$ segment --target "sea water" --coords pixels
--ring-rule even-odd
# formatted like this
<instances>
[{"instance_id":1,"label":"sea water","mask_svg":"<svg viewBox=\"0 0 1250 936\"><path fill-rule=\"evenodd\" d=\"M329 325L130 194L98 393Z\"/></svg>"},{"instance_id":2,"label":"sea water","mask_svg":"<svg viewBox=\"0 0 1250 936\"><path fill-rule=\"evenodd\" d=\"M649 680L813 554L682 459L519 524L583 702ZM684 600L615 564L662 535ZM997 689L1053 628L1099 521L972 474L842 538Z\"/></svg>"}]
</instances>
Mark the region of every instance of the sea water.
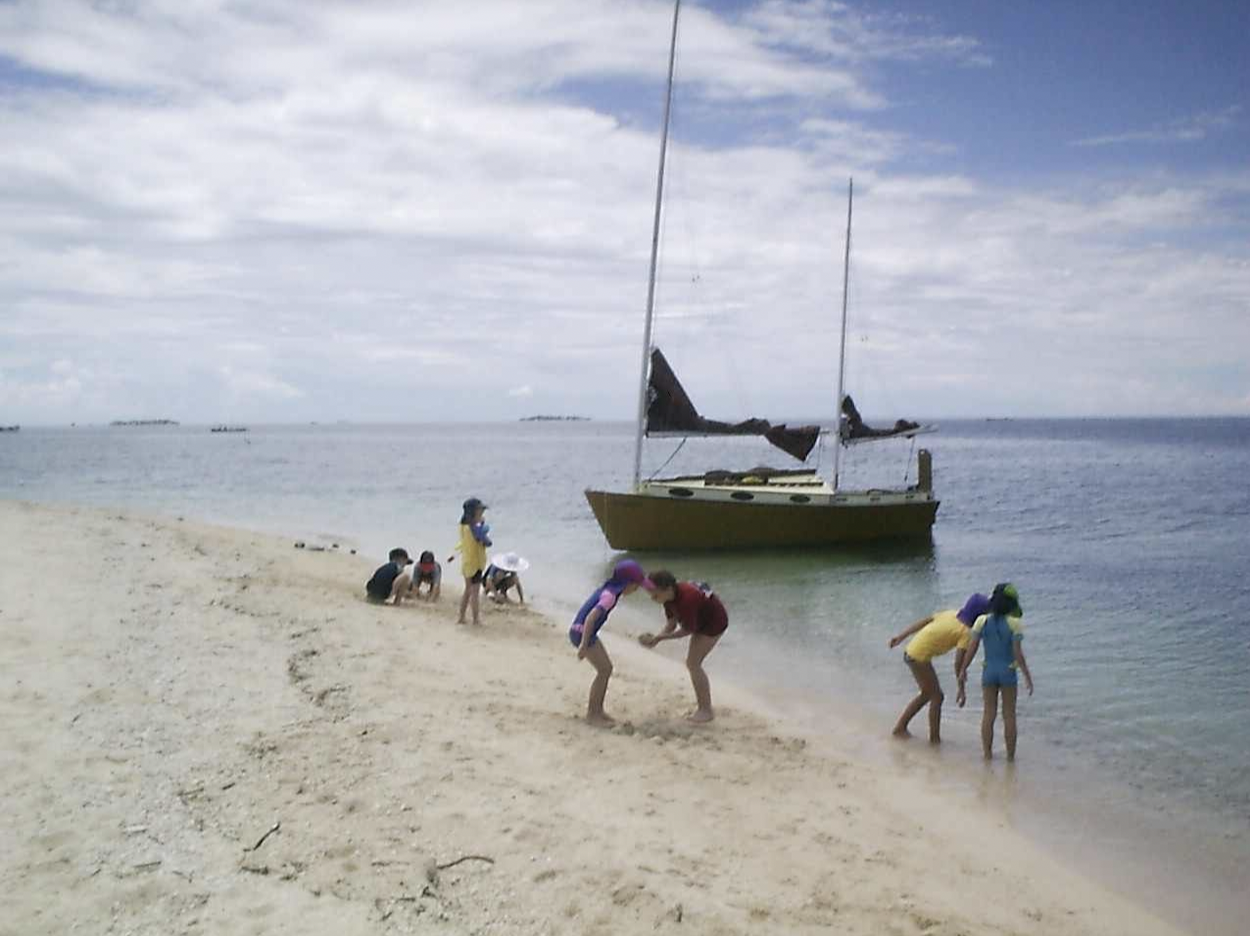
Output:
<instances>
[{"instance_id":1,"label":"sea water","mask_svg":"<svg viewBox=\"0 0 1250 936\"><path fill-rule=\"evenodd\" d=\"M1021 762L1009 781L1020 824L1081 865L1105 854L1113 885L1158 896L1158 883L1169 879L1195 907L1162 906L1174 917L1207 929L1232 912L1250 844L1250 419L955 421L918 441L933 452L940 509L931 542L818 550L641 554L644 565L712 584L730 610L731 628L710 662L711 670L806 718L812 727L853 704L871 757L915 687L889 637L913 621L1006 579L1017 583L1025 610L1026 649L1038 691L1020 701ZM450 555L462 500L473 495L487 501L496 549L516 551L531 561L526 593L555 614L567 614L604 577L614 559L585 501L584 488L625 489L632 465L633 427L624 423L531 422L491 424L253 426L247 433L210 433L205 426L32 428L0 435L0 498L120 506L279 533L311 543L338 544L381 562L392 545ZM648 442L644 468L667 473L788 464L758 439ZM938 662L949 695L939 783L978 785L1007 774L977 775L979 692L974 675L968 710L955 710L949 657ZM909 442L858 446L844 454L843 486L895 486L916 481ZM657 625L657 611L640 597L614 627ZM454 562L444 570L451 598L459 592ZM824 445L813 458L828 473L832 454ZM912 728L923 739L923 714Z\"/></svg>"}]
</instances>

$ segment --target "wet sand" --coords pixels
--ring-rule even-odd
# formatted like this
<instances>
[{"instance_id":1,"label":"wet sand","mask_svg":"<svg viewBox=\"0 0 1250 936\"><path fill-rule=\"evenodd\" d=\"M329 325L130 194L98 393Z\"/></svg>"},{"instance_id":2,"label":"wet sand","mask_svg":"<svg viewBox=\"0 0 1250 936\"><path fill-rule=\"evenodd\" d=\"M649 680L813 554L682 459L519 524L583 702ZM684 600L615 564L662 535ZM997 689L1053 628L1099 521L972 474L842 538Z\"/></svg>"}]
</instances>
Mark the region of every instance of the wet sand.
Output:
<instances>
[{"instance_id":1,"label":"wet sand","mask_svg":"<svg viewBox=\"0 0 1250 936\"><path fill-rule=\"evenodd\" d=\"M454 625L459 585L452 566L440 606L376 607L362 601L363 583L378 562L341 553L293 550L290 540L121 512L0 502L0 681L3 703L0 785L7 807L0 875L7 906L0 933L122 932L145 933L645 933L1166 934L1178 931L1045 856L1014 830L994 807L953 809L915 773L818 743L718 683L718 720L694 727L680 717L692 704L685 671L609 628L605 640L617 663L608 705L622 725L597 731L579 721L592 672L567 643L564 625L529 609L486 606L481 629Z\"/></svg>"}]
</instances>

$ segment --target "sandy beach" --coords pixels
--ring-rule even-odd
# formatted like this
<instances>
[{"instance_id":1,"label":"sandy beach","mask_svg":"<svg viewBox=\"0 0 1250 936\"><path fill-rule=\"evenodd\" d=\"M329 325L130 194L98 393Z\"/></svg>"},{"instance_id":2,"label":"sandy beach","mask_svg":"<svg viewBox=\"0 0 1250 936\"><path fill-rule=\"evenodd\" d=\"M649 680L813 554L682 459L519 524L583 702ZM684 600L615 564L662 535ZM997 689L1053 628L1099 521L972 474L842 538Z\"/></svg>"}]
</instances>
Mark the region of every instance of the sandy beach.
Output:
<instances>
[{"instance_id":1,"label":"sandy beach","mask_svg":"<svg viewBox=\"0 0 1250 936\"><path fill-rule=\"evenodd\" d=\"M718 683L718 721L707 727L684 722L691 694L684 669L608 628L606 640L617 664L608 707L623 724L608 732L580 722L591 671L567 643L564 624L525 608L485 608L482 628L455 626L455 567L438 606L375 607L363 601L363 585L377 558L293 549L291 540L116 511L0 502L0 687L3 703L0 786L7 807L0 861L3 934L69 933L650 933L1047 934L1171 934L1179 931L1042 854L993 811L953 809L915 773L855 758L764 713Z\"/></svg>"}]
</instances>

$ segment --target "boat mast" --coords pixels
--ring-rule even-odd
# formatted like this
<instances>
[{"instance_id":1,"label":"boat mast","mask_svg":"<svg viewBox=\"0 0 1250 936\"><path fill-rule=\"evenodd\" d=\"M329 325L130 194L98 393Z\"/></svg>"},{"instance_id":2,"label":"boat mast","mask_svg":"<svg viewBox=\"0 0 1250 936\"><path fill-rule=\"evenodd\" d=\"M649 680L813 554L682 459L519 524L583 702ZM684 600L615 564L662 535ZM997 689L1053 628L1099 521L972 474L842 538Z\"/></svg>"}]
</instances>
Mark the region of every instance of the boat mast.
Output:
<instances>
[{"instance_id":1,"label":"boat mast","mask_svg":"<svg viewBox=\"0 0 1250 936\"><path fill-rule=\"evenodd\" d=\"M842 406L844 398L844 381L847 323L848 288L849 284L849 266L851 242L851 225L853 194L853 177L848 182L848 205L845 247L841 329L838 374L838 384L835 414L835 442L833 464L833 491L837 491L839 483L840 455L842 447L841 437Z\"/></svg>"},{"instance_id":2,"label":"boat mast","mask_svg":"<svg viewBox=\"0 0 1250 936\"><path fill-rule=\"evenodd\" d=\"M652 335L655 289L664 176L670 117L680 0L675 0L662 131L657 179L657 190L654 217L642 355L636 432L633 482L635 489L640 485L642 452L648 397L648 382Z\"/></svg>"}]
</instances>

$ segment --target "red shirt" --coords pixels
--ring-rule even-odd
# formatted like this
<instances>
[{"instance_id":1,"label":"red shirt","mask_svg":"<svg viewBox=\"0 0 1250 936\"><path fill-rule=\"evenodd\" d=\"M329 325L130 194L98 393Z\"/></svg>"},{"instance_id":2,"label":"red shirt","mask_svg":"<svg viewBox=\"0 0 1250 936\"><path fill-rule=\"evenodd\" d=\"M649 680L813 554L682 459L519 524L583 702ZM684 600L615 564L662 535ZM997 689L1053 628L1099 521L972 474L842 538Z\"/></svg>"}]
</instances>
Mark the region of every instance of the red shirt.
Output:
<instances>
[{"instance_id":1,"label":"red shirt","mask_svg":"<svg viewBox=\"0 0 1250 936\"><path fill-rule=\"evenodd\" d=\"M727 615L719 599L713 594L706 594L695 584L687 582L680 582L675 585L675 598L664 605L666 616L671 619L676 619L685 630L712 635L717 635L723 632L727 625Z\"/></svg>"}]
</instances>

